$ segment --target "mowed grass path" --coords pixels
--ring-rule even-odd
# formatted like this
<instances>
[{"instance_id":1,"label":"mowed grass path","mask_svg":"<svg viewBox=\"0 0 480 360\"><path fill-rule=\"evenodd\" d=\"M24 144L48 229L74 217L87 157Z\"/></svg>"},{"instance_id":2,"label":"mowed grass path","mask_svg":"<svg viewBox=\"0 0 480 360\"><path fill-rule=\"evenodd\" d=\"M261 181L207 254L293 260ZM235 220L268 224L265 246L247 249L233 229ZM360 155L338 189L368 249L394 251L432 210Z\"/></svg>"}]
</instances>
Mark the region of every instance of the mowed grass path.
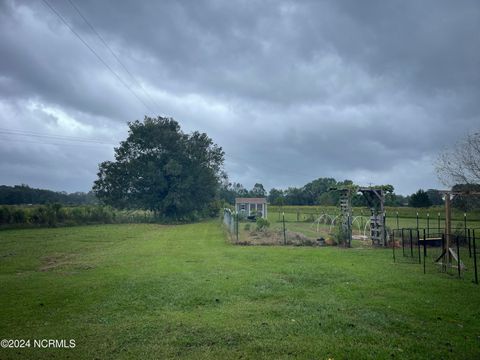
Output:
<instances>
[{"instance_id":1,"label":"mowed grass path","mask_svg":"<svg viewBox=\"0 0 480 360\"><path fill-rule=\"evenodd\" d=\"M255 359L259 358L340 359L480 359L480 286L440 274L423 274L420 265L393 264L389 250L281 247L242 247L229 244L219 223L210 222L183 226L138 225L113 225L31 230L12 230L0 232L0 337L10 339L76 339L75 349L0 349L0 359L44 358L133 359L190 358L195 359Z\"/></svg>"}]
</instances>

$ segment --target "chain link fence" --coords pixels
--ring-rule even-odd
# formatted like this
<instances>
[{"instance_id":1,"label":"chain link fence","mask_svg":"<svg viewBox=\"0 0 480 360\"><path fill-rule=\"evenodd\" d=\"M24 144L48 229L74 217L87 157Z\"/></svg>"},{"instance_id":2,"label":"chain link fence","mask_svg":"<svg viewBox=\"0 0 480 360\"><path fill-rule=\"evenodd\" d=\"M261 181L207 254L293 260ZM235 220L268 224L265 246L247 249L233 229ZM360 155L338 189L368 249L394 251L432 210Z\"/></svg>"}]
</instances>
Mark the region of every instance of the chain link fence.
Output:
<instances>
[{"instance_id":1,"label":"chain link fence","mask_svg":"<svg viewBox=\"0 0 480 360\"><path fill-rule=\"evenodd\" d=\"M223 223L226 229L229 234L232 241L234 241L238 242L238 215L234 214L230 209L226 208L225 207L223 214Z\"/></svg>"}]
</instances>

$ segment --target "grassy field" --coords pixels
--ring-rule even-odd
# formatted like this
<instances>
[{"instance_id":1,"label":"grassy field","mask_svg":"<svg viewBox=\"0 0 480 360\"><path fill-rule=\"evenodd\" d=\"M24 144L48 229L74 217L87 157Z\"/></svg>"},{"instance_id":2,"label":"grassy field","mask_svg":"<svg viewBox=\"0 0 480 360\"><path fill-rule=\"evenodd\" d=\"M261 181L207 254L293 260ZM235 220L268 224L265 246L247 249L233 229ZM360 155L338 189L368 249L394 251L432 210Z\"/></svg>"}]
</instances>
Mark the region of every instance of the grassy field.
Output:
<instances>
[{"instance_id":1,"label":"grassy field","mask_svg":"<svg viewBox=\"0 0 480 360\"><path fill-rule=\"evenodd\" d=\"M196 359L330 359L480 359L480 288L468 281L437 273L422 274L421 267L410 264L393 264L389 249L359 249L288 247L233 246L227 242L225 234L217 222L177 226L143 225L110 225L49 229L9 230L0 232L0 338L9 339L76 339L75 349L0 349L0 359L66 358L131 359L191 358Z\"/></svg>"}]
</instances>

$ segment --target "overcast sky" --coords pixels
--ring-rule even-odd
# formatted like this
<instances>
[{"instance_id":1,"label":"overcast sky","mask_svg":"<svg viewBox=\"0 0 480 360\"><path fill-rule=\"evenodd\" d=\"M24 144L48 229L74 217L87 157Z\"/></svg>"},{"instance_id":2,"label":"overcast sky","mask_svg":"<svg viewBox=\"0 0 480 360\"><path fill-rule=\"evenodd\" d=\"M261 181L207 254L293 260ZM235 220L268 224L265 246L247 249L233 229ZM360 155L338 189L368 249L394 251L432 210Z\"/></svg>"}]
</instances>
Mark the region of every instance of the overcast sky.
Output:
<instances>
[{"instance_id":1,"label":"overcast sky","mask_svg":"<svg viewBox=\"0 0 480 360\"><path fill-rule=\"evenodd\" d=\"M225 166L231 181L239 182L249 188L256 182L264 183L265 188L299 186L318 177L333 177L339 180L350 179L362 185L391 183L400 194L411 193L419 188L442 188L435 174L433 162L439 151L480 127L480 1L470 1L385 1L152 1L46 0L53 10L43 1L0 0L0 184L21 184L70 192L91 190L99 162L113 158L113 147L127 136L126 122L157 115L174 117L186 132L197 130L205 132L227 152ZM113 55L88 24L100 35L122 64Z\"/></svg>"}]
</instances>

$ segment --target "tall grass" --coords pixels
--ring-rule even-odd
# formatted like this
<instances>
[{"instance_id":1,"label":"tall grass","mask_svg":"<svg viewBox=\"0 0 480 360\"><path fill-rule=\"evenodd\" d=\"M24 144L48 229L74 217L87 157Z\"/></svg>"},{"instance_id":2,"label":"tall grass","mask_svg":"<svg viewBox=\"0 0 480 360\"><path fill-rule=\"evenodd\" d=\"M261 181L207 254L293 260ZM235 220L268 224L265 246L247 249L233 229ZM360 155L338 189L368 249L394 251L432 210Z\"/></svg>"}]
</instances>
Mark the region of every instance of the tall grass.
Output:
<instances>
[{"instance_id":1,"label":"tall grass","mask_svg":"<svg viewBox=\"0 0 480 360\"><path fill-rule=\"evenodd\" d=\"M157 221L153 212L141 210L118 210L110 207L97 205L74 206L64 207L59 204L24 206L6 205L0 206L0 228L18 228L41 227L71 226L93 224L128 223L149 223Z\"/></svg>"}]
</instances>

